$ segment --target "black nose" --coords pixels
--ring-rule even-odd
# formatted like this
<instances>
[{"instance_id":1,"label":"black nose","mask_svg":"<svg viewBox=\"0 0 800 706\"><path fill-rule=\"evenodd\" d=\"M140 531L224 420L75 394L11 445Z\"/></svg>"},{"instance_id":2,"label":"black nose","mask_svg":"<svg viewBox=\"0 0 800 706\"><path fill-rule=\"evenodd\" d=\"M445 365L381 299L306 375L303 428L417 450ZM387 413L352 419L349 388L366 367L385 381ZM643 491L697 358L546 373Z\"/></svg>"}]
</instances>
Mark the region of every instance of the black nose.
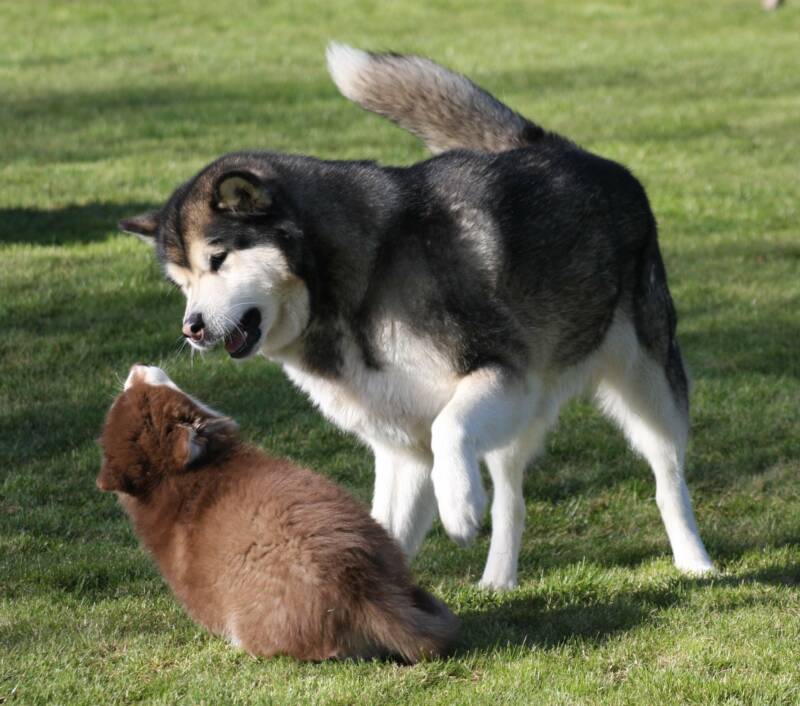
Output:
<instances>
[{"instance_id":1,"label":"black nose","mask_svg":"<svg viewBox=\"0 0 800 706\"><path fill-rule=\"evenodd\" d=\"M204 324L202 314L198 312L191 314L184 320L182 330L184 336L193 340L198 341L203 338L204 328Z\"/></svg>"}]
</instances>

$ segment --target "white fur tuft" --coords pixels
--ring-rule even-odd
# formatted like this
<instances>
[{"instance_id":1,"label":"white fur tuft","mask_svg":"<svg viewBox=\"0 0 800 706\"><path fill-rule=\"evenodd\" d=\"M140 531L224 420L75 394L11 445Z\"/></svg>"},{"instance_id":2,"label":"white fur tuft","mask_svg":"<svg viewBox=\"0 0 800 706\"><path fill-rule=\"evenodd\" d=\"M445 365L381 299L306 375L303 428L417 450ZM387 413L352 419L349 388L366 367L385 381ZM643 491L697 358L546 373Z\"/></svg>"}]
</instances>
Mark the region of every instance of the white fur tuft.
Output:
<instances>
[{"instance_id":1,"label":"white fur tuft","mask_svg":"<svg viewBox=\"0 0 800 706\"><path fill-rule=\"evenodd\" d=\"M174 382L171 380L164 370L156 366L151 366L140 364L134 364L131 369L124 385L124 390L128 390L135 382L140 381L152 386L166 385L174 389L178 389Z\"/></svg>"},{"instance_id":2,"label":"white fur tuft","mask_svg":"<svg viewBox=\"0 0 800 706\"><path fill-rule=\"evenodd\" d=\"M367 52L342 43L330 42L327 47L326 54L327 63L329 72L334 82L342 94L348 99L357 101L360 94L360 87L362 80L362 75L369 65L371 60Z\"/></svg>"}]
</instances>

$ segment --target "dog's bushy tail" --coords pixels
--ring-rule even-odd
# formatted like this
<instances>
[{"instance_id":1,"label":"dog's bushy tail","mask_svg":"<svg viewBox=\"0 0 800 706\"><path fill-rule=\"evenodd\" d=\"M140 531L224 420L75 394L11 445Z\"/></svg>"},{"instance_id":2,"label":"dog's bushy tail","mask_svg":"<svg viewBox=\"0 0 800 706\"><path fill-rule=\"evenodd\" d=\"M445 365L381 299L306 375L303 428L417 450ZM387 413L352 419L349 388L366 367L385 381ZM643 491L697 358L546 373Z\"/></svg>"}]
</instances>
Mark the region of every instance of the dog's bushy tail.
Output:
<instances>
[{"instance_id":1,"label":"dog's bushy tail","mask_svg":"<svg viewBox=\"0 0 800 706\"><path fill-rule=\"evenodd\" d=\"M535 142L545 134L543 129L512 110L465 77L423 57L388 53L370 53L341 44L330 43L327 50L327 61L330 74L342 94L365 109L386 117L417 136L435 153L457 148L496 152L527 146Z\"/></svg>"},{"instance_id":2,"label":"dog's bushy tail","mask_svg":"<svg viewBox=\"0 0 800 706\"><path fill-rule=\"evenodd\" d=\"M372 602L366 606L365 613L367 629L372 641L388 652L402 657L405 661L412 663L446 654L453 645L458 628L458 619L444 603L420 587L414 586L410 592L383 602Z\"/></svg>"}]
</instances>

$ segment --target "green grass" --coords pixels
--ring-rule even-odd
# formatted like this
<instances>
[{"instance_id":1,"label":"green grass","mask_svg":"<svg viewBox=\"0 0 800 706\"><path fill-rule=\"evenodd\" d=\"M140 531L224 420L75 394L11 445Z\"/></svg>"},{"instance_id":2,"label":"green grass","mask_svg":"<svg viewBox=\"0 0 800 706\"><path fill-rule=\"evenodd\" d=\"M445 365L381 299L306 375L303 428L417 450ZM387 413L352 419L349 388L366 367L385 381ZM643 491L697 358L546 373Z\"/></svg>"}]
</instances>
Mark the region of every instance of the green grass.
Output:
<instances>
[{"instance_id":1,"label":"green grass","mask_svg":"<svg viewBox=\"0 0 800 706\"><path fill-rule=\"evenodd\" d=\"M0 703L330 703L347 704L800 703L800 226L800 72L797 64L800 6L790 1L778 14L763 13L757 0L604 2L292 2L62 2L0 2L0 490ZM366 501L371 493L370 457L364 449L323 422L276 368L260 360L236 366L221 352L191 361L178 345L182 297L164 284L148 248L114 231L115 220L161 202L175 185L223 151L251 147L405 164L425 157L415 140L338 97L324 70L323 49L330 37L369 47L423 52L468 73L524 113L633 169L650 191L680 317L679 334L693 377L693 436L687 469L703 536L723 575L710 581L681 578L672 568L648 470L607 423L583 404L569 407L526 483L528 514L518 591L496 596L474 588L487 552L488 532L469 550L456 549L437 526L414 566L421 581L444 597L463 618L462 640L454 657L409 668L383 663L308 664L251 659L193 625L183 614L142 552L114 500L93 487L100 456L93 439L130 363L163 361L178 383L239 420L247 437L333 477Z\"/></svg>"}]
</instances>

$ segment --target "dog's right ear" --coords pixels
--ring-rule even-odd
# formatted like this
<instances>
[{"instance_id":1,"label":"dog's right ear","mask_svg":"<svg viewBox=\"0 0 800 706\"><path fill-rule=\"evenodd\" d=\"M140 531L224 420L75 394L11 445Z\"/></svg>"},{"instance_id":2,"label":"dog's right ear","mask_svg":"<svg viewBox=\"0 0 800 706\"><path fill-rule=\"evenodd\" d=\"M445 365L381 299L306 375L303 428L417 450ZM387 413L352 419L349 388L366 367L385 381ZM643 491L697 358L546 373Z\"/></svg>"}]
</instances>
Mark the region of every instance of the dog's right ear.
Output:
<instances>
[{"instance_id":1,"label":"dog's right ear","mask_svg":"<svg viewBox=\"0 0 800 706\"><path fill-rule=\"evenodd\" d=\"M161 215L161 210L152 210L130 218L122 219L118 224L118 228L123 232L135 235L144 241L149 243L154 244L160 221Z\"/></svg>"},{"instance_id":2,"label":"dog's right ear","mask_svg":"<svg viewBox=\"0 0 800 706\"><path fill-rule=\"evenodd\" d=\"M237 169L223 174L216 180L213 191L213 200L212 205L215 210L235 216L253 216L267 214L273 209L275 198L272 188L257 175L249 171Z\"/></svg>"}]
</instances>

